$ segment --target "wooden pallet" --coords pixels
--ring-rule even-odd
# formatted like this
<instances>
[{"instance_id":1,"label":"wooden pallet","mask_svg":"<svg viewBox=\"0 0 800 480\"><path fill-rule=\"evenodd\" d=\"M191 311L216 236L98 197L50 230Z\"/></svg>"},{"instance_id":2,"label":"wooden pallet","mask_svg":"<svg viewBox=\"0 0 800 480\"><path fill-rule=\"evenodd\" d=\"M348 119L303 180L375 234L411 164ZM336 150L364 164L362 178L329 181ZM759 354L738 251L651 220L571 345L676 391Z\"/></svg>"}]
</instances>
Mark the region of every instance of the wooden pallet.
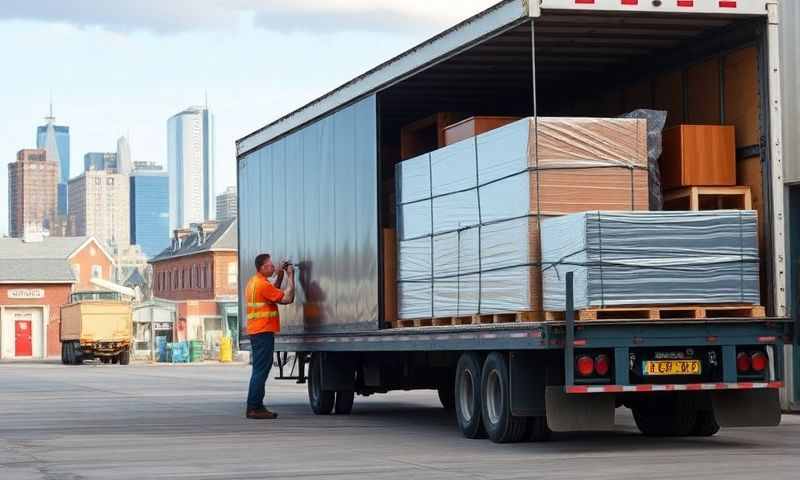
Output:
<instances>
[{"instance_id":1,"label":"wooden pallet","mask_svg":"<svg viewBox=\"0 0 800 480\"><path fill-rule=\"evenodd\" d=\"M457 316L398 320L392 323L392 328L402 328L434 326L473 325L510 323L533 322L545 320L546 316L545 312L520 311L516 312Z\"/></svg>"},{"instance_id":2,"label":"wooden pallet","mask_svg":"<svg viewBox=\"0 0 800 480\"><path fill-rule=\"evenodd\" d=\"M758 305L706 304L708 305L649 306L613 307L581 309L576 312L577 320L581 321L637 319L652 320L686 319L729 318L757 318L766 316L765 307ZM553 317L547 319L564 320L564 312L546 312Z\"/></svg>"},{"instance_id":3,"label":"wooden pallet","mask_svg":"<svg viewBox=\"0 0 800 480\"><path fill-rule=\"evenodd\" d=\"M740 210L752 210L752 194L749 186L713 187L705 187L693 186L670 191L664 194L664 205L666 210L688 210L695 211L729 209Z\"/></svg>"}]
</instances>

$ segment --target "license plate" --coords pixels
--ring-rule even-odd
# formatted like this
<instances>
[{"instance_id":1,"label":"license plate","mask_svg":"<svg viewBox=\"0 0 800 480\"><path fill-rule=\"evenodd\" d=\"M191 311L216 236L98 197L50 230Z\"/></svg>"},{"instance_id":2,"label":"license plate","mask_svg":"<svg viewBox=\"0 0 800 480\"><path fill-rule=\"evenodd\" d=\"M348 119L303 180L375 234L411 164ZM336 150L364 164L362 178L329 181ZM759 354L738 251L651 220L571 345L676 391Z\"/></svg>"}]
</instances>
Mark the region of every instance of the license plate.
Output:
<instances>
[{"instance_id":1,"label":"license plate","mask_svg":"<svg viewBox=\"0 0 800 480\"><path fill-rule=\"evenodd\" d=\"M697 375L701 374L701 362L698 360L659 360L657 361L645 361L643 367L643 372L645 376L658 376L681 375Z\"/></svg>"}]
</instances>

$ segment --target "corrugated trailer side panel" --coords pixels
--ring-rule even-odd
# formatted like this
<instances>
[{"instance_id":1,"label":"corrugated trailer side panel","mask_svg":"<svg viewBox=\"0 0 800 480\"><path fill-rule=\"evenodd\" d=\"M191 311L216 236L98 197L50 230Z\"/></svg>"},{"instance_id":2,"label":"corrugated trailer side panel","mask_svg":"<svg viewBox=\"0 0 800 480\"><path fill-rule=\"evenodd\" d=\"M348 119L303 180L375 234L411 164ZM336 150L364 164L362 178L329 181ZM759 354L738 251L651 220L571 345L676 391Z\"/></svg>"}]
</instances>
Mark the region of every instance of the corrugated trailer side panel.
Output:
<instances>
[{"instance_id":1,"label":"corrugated trailer side panel","mask_svg":"<svg viewBox=\"0 0 800 480\"><path fill-rule=\"evenodd\" d=\"M239 224L240 297L242 312L246 312L244 285L254 272L254 258L259 253L270 253L276 261L287 257L298 267L296 303L281 309L282 333L369 331L379 329L379 260L377 192L377 113L375 96L369 96L251 152L239 160L238 183L241 218Z\"/></svg>"},{"instance_id":2,"label":"corrugated trailer side panel","mask_svg":"<svg viewBox=\"0 0 800 480\"><path fill-rule=\"evenodd\" d=\"M800 66L798 62L800 58L800 2L793 0L782 0L781 5L780 25L781 31L781 45L783 100L783 130L784 146L785 180L792 183L800 182L800 131Z\"/></svg>"}]
</instances>

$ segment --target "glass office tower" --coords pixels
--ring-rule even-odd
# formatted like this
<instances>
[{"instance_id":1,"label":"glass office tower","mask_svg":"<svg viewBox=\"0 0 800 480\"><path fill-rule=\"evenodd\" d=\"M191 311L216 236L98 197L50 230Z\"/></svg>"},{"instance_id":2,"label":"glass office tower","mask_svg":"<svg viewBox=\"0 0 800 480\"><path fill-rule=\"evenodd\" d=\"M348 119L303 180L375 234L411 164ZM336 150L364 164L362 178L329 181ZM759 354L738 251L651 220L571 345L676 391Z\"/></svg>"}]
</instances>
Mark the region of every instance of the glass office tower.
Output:
<instances>
[{"instance_id":1,"label":"glass office tower","mask_svg":"<svg viewBox=\"0 0 800 480\"><path fill-rule=\"evenodd\" d=\"M134 170L130 176L130 226L131 244L139 245L147 258L152 257L164 250L169 245L170 235L169 212L169 180L166 172L157 170Z\"/></svg>"}]
</instances>

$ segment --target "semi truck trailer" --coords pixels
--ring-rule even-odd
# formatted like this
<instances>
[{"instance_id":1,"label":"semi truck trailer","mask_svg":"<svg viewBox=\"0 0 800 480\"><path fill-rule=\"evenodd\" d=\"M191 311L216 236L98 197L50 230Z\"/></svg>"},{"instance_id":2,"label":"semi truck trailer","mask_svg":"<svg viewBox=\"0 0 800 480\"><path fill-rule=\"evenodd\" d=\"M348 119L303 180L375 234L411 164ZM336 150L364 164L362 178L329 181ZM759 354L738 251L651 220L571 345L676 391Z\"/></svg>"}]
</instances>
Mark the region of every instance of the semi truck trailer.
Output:
<instances>
[{"instance_id":1,"label":"semi truck trailer","mask_svg":"<svg viewBox=\"0 0 800 480\"><path fill-rule=\"evenodd\" d=\"M315 414L350 413L354 397L410 389L436 389L444 407L452 408L464 436L502 442L546 439L550 431L610 430L617 408L629 407L644 434L713 436L720 427L777 425L781 416L779 393L787 378L786 354L794 343L795 324L790 316L785 232L779 2L774 0L506 0L388 61L237 141L240 298L257 253L292 259L298 270L297 302L281 308L282 333L276 338L276 351L296 353L299 381L308 383L309 403ZM608 316L590 321L576 320L569 300L562 319L544 318L467 322L419 322L408 325L397 321L396 246L392 231L397 221L395 166L408 156L403 138L404 125L428 128L420 119L431 119L426 147L436 148L442 111L472 115L612 117L641 108L668 111L668 125L715 124L736 126L736 177L751 188L759 218L760 289L764 310L749 315L711 314L698 318L645 319ZM650 367L669 369L668 375L647 375ZM572 292L571 275L564 277L566 292ZM240 318L246 318L246 305L240 302Z\"/></svg>"}]
</instances>

